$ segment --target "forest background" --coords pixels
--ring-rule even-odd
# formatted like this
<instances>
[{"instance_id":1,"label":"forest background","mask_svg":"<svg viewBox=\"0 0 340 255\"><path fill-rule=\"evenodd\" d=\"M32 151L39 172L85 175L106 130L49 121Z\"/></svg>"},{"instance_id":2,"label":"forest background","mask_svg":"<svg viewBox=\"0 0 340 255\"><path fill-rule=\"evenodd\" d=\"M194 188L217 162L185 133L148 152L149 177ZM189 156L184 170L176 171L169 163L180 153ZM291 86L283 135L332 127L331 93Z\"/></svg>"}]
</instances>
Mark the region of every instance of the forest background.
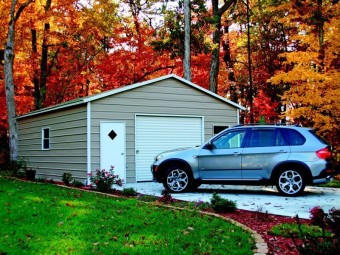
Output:
<instances>
[{"instance_id":1,"label":"forest background","mask_svg":"<svg viewBox=\"0 0 340 255\"><path fill-rule=\"evenodd\" d=\"M315 128L333 147L339 162L340 78L340 0L193 0L189 2L191 7L190 58L191 81L245 107L241 114L241 123L268 123L287 122ZM184 4L182 0L43 0L17 0L16 11L25 3L29 3L23 10L15 25L15 53L13 69L16 114L20 115L77 98L83 97L173 73L183 77L184 73L183 61L184 51ZM8 159L8 121L6 107L4 59L10 13L11 1L1 0L0 8L0 163ZM216 72L215 84L212 78Z\"/></svg>"}]
</instances>

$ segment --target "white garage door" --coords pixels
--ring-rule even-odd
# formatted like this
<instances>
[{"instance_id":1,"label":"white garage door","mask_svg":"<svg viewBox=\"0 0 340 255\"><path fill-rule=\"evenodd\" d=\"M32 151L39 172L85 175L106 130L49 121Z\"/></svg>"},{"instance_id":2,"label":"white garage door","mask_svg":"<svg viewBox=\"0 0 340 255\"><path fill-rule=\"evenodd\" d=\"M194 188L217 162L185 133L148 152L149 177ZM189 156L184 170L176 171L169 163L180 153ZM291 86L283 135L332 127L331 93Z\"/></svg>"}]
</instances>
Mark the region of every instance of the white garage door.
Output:
<instances>
[{"instance_id":1,"label":"white garage door","mask_svg":"<svg viewBox=\"0 0 340 255\"><path fill-rule=\"evenodd\" d=\"M148 181L152 180L152 176L150 168L154 158L158 153L169 150L180 148L197 146L203 143L203 117L190 117L156 116L136 116L136 177L137 181Z\"/></svg>"}]
</instances>

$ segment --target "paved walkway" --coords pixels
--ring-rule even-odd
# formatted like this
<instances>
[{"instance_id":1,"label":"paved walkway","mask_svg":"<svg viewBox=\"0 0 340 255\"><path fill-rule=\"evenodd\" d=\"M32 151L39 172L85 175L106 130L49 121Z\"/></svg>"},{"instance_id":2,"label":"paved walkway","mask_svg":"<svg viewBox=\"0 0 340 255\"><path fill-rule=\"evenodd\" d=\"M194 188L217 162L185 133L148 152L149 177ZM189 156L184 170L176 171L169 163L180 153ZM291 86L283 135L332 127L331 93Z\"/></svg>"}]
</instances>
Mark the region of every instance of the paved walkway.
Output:
<instances>
[{"instance_id":1,"label":"paved walkway","mask_svg":"<svg viewBox=\"0 0 340 255\"><path fill-rule=\"evenodd\" d=\"M319 206L326 212L333 208L340 209L340 189L316 187L312 186L306 187L304 194L298 197L285 197L279 195L275 188L262 186L253 186L217 185L201 185L195 192L175 194L171 194L173 198L186 201L200 201L210 202L213 192L217 192L222 197L236 202L239 209L246 209L244 210L267 212L271 214L281 215L293 217L298 214L300 218L310 218L310 209L316 206ZM159 196L164 188L162 184L149 182L126 184L120 189L131 187L135 189L138 193Z\"/></svg>"}]
</instances>

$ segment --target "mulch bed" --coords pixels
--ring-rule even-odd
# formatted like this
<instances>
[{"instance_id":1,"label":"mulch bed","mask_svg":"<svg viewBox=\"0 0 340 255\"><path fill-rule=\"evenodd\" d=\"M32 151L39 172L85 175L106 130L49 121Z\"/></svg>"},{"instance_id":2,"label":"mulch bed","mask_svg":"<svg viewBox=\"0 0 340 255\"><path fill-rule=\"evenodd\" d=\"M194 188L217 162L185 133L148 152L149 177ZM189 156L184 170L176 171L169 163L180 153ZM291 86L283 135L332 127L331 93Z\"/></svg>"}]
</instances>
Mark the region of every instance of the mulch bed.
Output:
<instances>
[{"instance_id":1,"label":"mulch bed","mask_svg":"<svg viewBox=\"0 0 340 255\"><path fill-rule=\"evenodd\" d=\"M261 212L255 212L243 210L238 210L234 213L220 214L226 217L230 218L250 228L258 233L264 239L268 246L269 251L268 255L298 255L299 253L291 239L279 236L270 235L268 232L273 226L283 223L296 223L295 217L290 217L274 215ZM300 219L300 223L306 224L310 224L310 220L304 219Z\"/></svg>"}]
</instances>

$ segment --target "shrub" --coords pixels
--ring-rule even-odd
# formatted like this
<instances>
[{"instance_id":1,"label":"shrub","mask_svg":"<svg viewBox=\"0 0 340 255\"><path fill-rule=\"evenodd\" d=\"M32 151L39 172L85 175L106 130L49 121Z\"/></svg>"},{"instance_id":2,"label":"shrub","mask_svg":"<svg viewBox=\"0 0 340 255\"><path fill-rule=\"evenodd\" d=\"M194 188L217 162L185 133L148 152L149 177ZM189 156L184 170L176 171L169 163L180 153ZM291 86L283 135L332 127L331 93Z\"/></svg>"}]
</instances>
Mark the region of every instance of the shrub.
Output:
<instances>
[{"instance_id":1,"label":"shrub","mask_svg":"<svg viewBox=\"0 0 340 255\"><path fill-rule=\"evenodd\" d=\"M329 228L337 239L338 245L340 245L340 209L338 209L332 208L329 212L327 219L327 223L329 227Z\"/></svg>"},{"instance_id":2,"label":"shrub","mask_svg":"<svg viewBox=\"0 0 340 255\"><path fill-rule=\"evenodd\" d=\"M147 195L139 194L138 193L137 198L139 201L148 202L154 202L158 200L158 198L157 197L152 195Z\"/></svg>"},{"instance_id":3,"label":"shrub","mask_svg":"<svg viewBox=\"0 0 340 255\"><path fill-rule=\"evenodd\" d=\"M302 227L299 221L299 217L296 217L297 223L299 226L300 236L303 236L300 243L296 241L296 236L294 235L291 237L296 247L301 255L311 255L309 254L318 255L335 255L340 254L340 235L339 231L340 215L340 210L334 208L330 210L328 214L324 213L320 207L314 207L311 211L311 218L314 224L321 226L322 230L322 237L318 237L312 236L308 233L303 233ZM326 227L328 229L332 232L332 236L327 235Z\"/></svg>"},{"instance_id":4,"label":"shrub","mask_svg":"<svg viewBox=\"0 0 340 255\"><path fill-rule=\"evenodd\" d=\"M325 221L327 216L326 215L321 207L317 206L315 206L310 210L310 214L311 224L314 225L321 227L325 227Z\"/></svg>"},{"instance_id":5,"label":"shrub","mask_svg":"<svg viewBox=\"0 0 340 255\"><path fill-rule=\"evenodd\" d=\"M107 171L105 169L101 170L97 169L95 175L89 174L91 183L95 186L98 191L107 193L111 191L114 184L120 186L122 186L122 179L120 179L118 175L115 175L113 170L114 168L112 165L110 169L111 170Z\"/></svg>"},{"instance_id":6,"label":"shrub","mask_svg":"<svg viewBox=\"0 0 340 255\"><path fill-rule=\"evenodd\" d=\"M284 224L279 224L272 227L272 229L268 231L268 233L274 235L278 236L282 236L288 238L295 236L299 238L303 238L306 236L320 238L318 237L323 237L324 234L322 229L318 226L312 226L303 224L299 225L296 223L282 223ZM326 232L326 236L330 236L330 232Z\"/></svg>"},{"instance_id":7,"label":"shrub","mask_svg":"<svg viewBox=\"0 0 340 255\"><path fill-rule=\"evenodd\" d=\"M124 188L122 191L122 195L127 196L135 196L137 195L137 191L136 191L132 188Z\"/></svg>"},{"instance_id":8,"label":"shrub","mask_svg":"<svg viewBox=\"0 0 340 255\"><path fill-rule=\"evenodd\" d=\"M223 213L228 212L233 212L237 210L236 202L226 199L225 199L220 196L215 192L214 191L211 201L211 207L212 207L214 211Z\"/></svg>"},{"instance_id":9,"label":"shrub","mask_svg":"<svg viewBox=\"0 0 340 255\"><path fill-rule=\"evenodd\" d=\"M72 186L77 187L83 187L84 185L82 182L75 180L72 181Z\"/></svg>"},{"instance_id":10,"label":"shrub","mask_svg":"<svg viewBox=\"0 0 340 255\"><path fill-rule=\"evenodd\" d=\"M65 185L69 185L72 181L73 180L72 175L71 173L63 173L62 180Z\"/></svg>"},{"instance_id":11,"label":"shrub","mask_svg":"<svg viewBox=\"0 0 340 255\"><path fill-rule=\"evenodd\" d=\"M13 177L21 178L25 177L25 171L27 167L27 162L26 160L21 158L22 159L15 160L11 160L7 162L2 166L3 168L3 170L7 170L7 174L10 176L15 176Z\"/></svg>"},{"instance_id":12,"label":"shrub","mask_svg":"<svg viewBox=\"0 0 340 255\"><path fill-rule=\"evenodd\" d=\"M201 200L197 200L197 201L190 202L189 204L189 208L191 208L195 210L206 210L210 208L211 208L211 206L209 202L205 202Z\"/></svg>"},{"instance_id":13,"label":"shrub","mask_svg":"<svg viewBox=\"0 0 340 255\"><path fill-rule=\"evenodd\" d=\"M171 195L169 191L165 189L164 191L163 189L161 194L163 195L157 200L160 202L167 204L173 204L174 202L174 200Z\"/></svg>"}]
</instances>

